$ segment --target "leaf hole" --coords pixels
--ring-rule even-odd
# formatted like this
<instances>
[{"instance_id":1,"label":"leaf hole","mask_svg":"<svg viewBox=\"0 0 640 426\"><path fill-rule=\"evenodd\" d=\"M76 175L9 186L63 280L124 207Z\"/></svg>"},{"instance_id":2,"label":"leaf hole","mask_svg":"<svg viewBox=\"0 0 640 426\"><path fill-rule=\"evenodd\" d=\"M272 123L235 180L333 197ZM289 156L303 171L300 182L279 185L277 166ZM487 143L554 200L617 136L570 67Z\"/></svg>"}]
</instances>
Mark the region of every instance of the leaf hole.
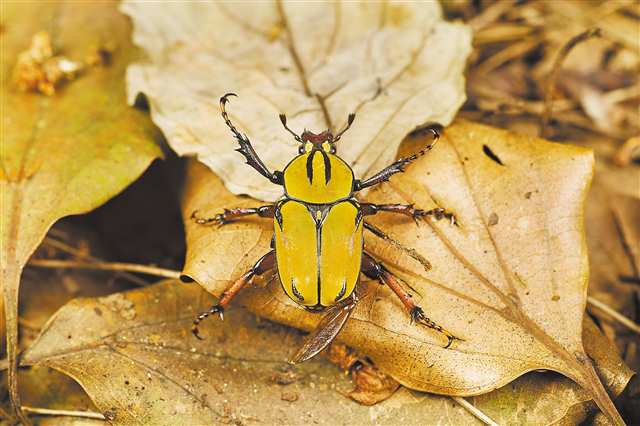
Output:
<instances>
[{"instance_id":1,"label":"leaf hole","mask_svg":"<svg viewBox=\"0 0 640 426\"><path fill-rule=\"evenodd\" d=\"M483 151L485 155L486 155L492 160L498 164L502 166L504 166L504 164L501 160L491 149L488 145L484 144L483 145Z\"/></svg>"}]
</instances>

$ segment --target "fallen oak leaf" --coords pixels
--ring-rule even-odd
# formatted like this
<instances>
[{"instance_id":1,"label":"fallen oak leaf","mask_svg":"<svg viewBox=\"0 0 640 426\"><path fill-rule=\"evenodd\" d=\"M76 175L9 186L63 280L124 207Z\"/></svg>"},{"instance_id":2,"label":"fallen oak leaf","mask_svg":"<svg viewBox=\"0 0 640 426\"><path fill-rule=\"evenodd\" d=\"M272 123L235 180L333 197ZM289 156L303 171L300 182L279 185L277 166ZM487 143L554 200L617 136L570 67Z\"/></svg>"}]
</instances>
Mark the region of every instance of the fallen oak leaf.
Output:
<instances>
[{"instance_id":1,"label":"fallen oak leaf","mask_svg":"<svg viewBox=\"0 0 640 426\"><path fill-rule=\"evenodd\" d=\"M249 194L262 200L275 200L281 193L257 174L248 174L238 154L233 151L234 142L219 114L217 100L226 93L235 92L241 97L231 112L231 118L251 140L270 170L283 168L295 142L278 121L278 114L286 113L289 127L301 132L304 127L317 132L329 128L335 133L344 126L350 113L356 113L357 117L342 148L343 157L361 175L381 168L391 162L403 137L417 126L427 122L449 123L465 99L463 71L471 48L471 31L465 25L445 22L438 2L374 3L336 2L307 4L275 0L256 3L181 3L159 4L124 1L120 7L134 22L134 41L148 53L151 61L130 66L127 74L129 101L133 103L140 92L147 96L153 120L162 130L172 148L180 155L195 155L221 177L231 192Z\"/></svg>"},{"instance_id":2,"label":"fallen oak leaf","mask_svg":"<svg viewBox=\"0 0 640 426\"><path fill-rule=\"evenodd\" d=\"M364 357L360 357L355 351L343 344L334 342L325 350L325 355L328 360L334 364L338 365L345 373L349 373L355 386L353 389L346 393L346 396L364 405L374 405L385 400L394 394L401 385L391 377L383 373Z\"/></svg>"},{"instance_id":3,"label":"fallen oak leaf","mask_svg":"<svg viewBox=\"0 0 640 426\"><path fill-rule=\"evenodd\" d=\"M268 424L364 424L372 422L414 424L417 419L429 419L438 424L478 424L474 418L447 398L434 395L423 395L400 391L374 408L366 407L337 394L352 387L347 377L332 364L319 359L292 368L286 361L290 349L303 341L300 333L276 324L256 320L255 316L241 308L228 312L223 323L204 322L201 327L211 340L201 341L192 338L189 328L194 315L211 304L214 299L197 285L185 285L177 281L166 281L144 288L103 297L75 299L59 310L49 321L38 338L22 357L22 364L52 367L70 376L79 382L105 417L114 425L168 424L215 424L257 421ZM274 378L274 373L292 371L297 380L282 382Z\"/></svg>"},{"instance_id":4,"label":"fallen oak leaf","mask_svg":"<svg viewBox=\"0 0 640 426\"><path fill-rule=\"evenodd\" d=\"M426 275L422 267L394 248L372 239L365 241L369 250L406 281L430 317L466 341L456 342L452 349L443 349L439 336L409 323L406 313L385 287L377 288L373 297L363 299L338 339L371 357L377 366L406 386L420 390L459 396L477 395L496 389L529 371L547 369L562 373L589 391L601 410L618 423L622 422L583 349L581 336L588 270L582 222L582 206L592 172L593 158L590 151L520 136L468 122L458 122L446 130L444 140L432 153L372 192L366 201L412 203L425 209L443 207L455 213L461 226L428 222L417 228L413 221L379 215L372 222L431 260L435 268ZM201 226L186 219L187 255L183 273L217 296L267 251L274 226L269 220L249 219L215 228ZM183 203L183 217L188 218L195 209L207 217L227 207L259 206L258 201L234 196L202 166L190 164ZM242 303L261 316L310 331L320 318L299 308L273 283L269 292L249 288L241 296ZM499 220L489 228L487 219L494 213Z\"/></svg>"},{"instance_id":5,"label":"fallen oak leaf","mask_svg":"<svg viewBox=\"0 0 640 426\"><path fill-rule=\"evenodd\" d=\"M123 74L127 62L132 59L134 51L127 39L128 21L115 11L115 6L105 3L67 6L63 3L48 2L44 4L12 3L3 8L3 18L12 23L3 32L2 75L10 75L19 53L29 46L31 36L43 28L50 28L54 44L64 47L65 54L80 56L101 39L115 39L120 47L110 67L94 70L64 87L55 97L49 98L34 94L20 92L17 87L7 84L2 85L3 116L0 179L1 206L0 263L7 335L7 350L10 363L9 373L10 395L15 407L19 406L15 360L17 352L17 309L19 282L23 267L52 224L61 217L89 211L115 195L140 175L153 159L162 154L156 141L158 133L145 114L128 107L125 102ZM95 24L89 27L85 23L90 20Z\"/></svg>"},{"instance_id":6,"label":"fallen oak leaf","mask_svg":"<svg viewBox=\"0 0 640 426\"><path fill-rule=\"evenodd\" d=\"M203 330L212 339L208 342L190 340L188 329L193 315L213 302L198 286L187 286L174 282L165 282L142 289L100 298L84 298L71 301L51 318L45 329L24 355L23 364L53 367L77 379L111 423L118 425L147 423L172 424L179 422L204 423L209 421L206 408L193 394L201 398L220 415L218 423L255 419L268 423L278 422L287 424L304 422L361 424L373 422L415 424L416 420L448 425L479 423L448 398L401 389L387 400L372 407L362 407L337 394L347 392L352 386L343 374L327 363L316 359L295 368L285 363L291 349L302 342L301 336L280 326L256 320L241 308L230 311L222 324L204 323ZM472 399L477 408L503 423L552 424L562 420L564 424L576 424L584 421L590 410L588 406L589 394L561 375L530 373L515 380L509 386ZM607 381L617 376L620 360L591 322L585 329L585 342L590 355ZM616 379L611 389L616 394L626 381ZM293 409L289 402L280 402L281 398L295 399ZM233 408L224 400L235 400Z\"/></svg>"},{"instance_id":7,"label":"fallen oak leaf","mask_svg":"<svg viewBox=\"0 0 640 426\"><path fill-rule=\"evenodd\" d=\"M574 425L581 424L592 417L596 407L588 391L582 388L567 378L556 373L548 371L528 373L509 384L490 393L468 398L476 407L488 415L499 424ZM619 396L627 386L634 372L625 366L614 346L589 317L585 316L582 335L585 348L588 355L593 361L600 377L613 397Z\"/></svg>"}]
</instances>

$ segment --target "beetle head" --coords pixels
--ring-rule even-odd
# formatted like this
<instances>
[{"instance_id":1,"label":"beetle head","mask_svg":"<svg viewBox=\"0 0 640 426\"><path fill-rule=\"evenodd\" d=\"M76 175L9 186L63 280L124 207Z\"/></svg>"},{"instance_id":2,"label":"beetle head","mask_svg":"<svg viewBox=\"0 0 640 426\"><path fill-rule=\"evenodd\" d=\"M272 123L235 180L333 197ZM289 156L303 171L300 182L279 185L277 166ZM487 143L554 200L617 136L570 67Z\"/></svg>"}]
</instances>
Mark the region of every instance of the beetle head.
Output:
<instances>
[{"instance_id":1,"label":"beetle head","mask_svg":"<svg viewBox=\"0 0 640 426\"><path fill-rule=\"evenodd\" d=\"M316 150L321 150L335 155L336 149L336 144L344 133L349 129L355 118L355 114L353 113L349 115L347 123L344 129L334 136L330 129L329 129L317 134L305 129L301 135L297 134L289 128L286 123L287 121L285 114L280 114L280 119L286 130L294 136L295 140L301 144L299 148L299 153L302 154Z\"/></svg>"}]
</instances>

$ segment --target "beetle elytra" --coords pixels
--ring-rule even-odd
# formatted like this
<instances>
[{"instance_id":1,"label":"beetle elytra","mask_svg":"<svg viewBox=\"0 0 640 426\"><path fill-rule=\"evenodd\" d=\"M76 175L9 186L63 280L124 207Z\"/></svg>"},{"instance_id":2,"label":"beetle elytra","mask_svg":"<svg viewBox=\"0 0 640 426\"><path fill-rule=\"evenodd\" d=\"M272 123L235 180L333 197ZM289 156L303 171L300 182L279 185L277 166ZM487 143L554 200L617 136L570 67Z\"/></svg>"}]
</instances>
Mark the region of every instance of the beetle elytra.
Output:
<instances>
[{"instance_id":1,"label":"beetle elytra","mask_svg":"<svg viewBox=\"0 0 640 426\"><path fill-rule=\"evenodd\" d=\"M356 115L350 114L344 129L334 136L329 128L318 134L305 130L300 136L288 127L286 116L281 114L280 119L284 127L300 145L297 154L282 171L271 172L259 158L247 136L239 132L227 115L226 106L229 97L236 94L228 93L220 99L222 117L240 145L236 150L244 156L248 164L273 183L284 187L284 195L275 203L254 208L239 208L227 209L211 218L199 218L193 212L192 217L198 224L224 224L244 216L253 215L273 219L274 231L271 250L257 261L255 265L225 290L217 304L195 318L192 331L199 339L198 324L207 316L217 313L222 317L225 308L237 293L255 276L276 269L283 289L292 300L312 311L322 311L328 308L328 312L290 361L299 362L309 359L326 347L344 326L358 300L357 284L361 273L386 285L399 297L413 321L443 334L447 339L446 349L456 340L461 340L428 318L393 274L365 250L363 234L365 230L402 248L426 267L429 263L413 250L407 249L376 227L366 222L365 217L382 212L401 214L416 220L427 217L438 219L447 218L455 225L455 217L441 208L429 210L416 209L412 205L367 203L358 201L355 196L358 191L386 181L393 175L403 171L405 166L431 150L439 136L434 127L427 127L433 133L434 141L416 154L398 160L366 180L357 180L350 166L336 154L336 144L353 123Z\"/></svg>"}]
</instances>

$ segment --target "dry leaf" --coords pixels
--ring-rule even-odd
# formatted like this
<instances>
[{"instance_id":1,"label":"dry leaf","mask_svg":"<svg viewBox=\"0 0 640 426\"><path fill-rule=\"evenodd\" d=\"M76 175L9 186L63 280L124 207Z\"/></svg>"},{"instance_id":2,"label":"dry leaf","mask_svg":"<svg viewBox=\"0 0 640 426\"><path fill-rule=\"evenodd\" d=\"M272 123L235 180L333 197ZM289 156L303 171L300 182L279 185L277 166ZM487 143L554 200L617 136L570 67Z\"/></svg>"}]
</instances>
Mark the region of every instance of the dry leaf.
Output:
<instances>
[{"instance_id":1,"label":"dry leaf","mask_svg":"<svg viewBox=\"0 0 640 426\"><path fill-rule=\"evenodd\" d=\"M127 60L131 59L133 50L127 47L128 22L110 3L66 5L62 3L12 3L3 8L3 22L7 24L2 34L3 56L2 75L10 75L19 52L28 47L32 35L43 28L50 28L55 45L63 46L65 52L72 56L81 55L101 39L116 39L121 48L114 57L114 64L106 69L95 70L66 87L54 98L46 98L36 94L21 93L14 85L2 85L3 116L2 121L2 144L0 181L2 226L0 261L8 333L7 338L9 359L15 359L17 339L16 315L20 274L25 263L53 222L63 216L86 212L109 199L142 173L152 159L161 154L154 140L158 133L144 114L128 107L125 102L123 75ZM10 376L14 382L15 372L12 368Z\"/></svg>"},{"instance_id":2,"label":"dry leaf","mask_svg":"<svg viewBox=\"0 0 640 426\"><path fill-rule=\"evenodd\" d=\"M377 365L407 387L452 395L477 395L496 389L528 371L546 369L560 372L584 387L610 417L618 416L584 351L581 336L588 270L581 211L592 172L593 158L589 150L550 143L462 121L447 129L442 143L427 156L371 193L367 201L413 203L425 209L441 206L454 212L460 221L459 228L443 222L428 222L418 227L411 221L381 214L370 221L430 259L435 268L426 274L421 266L393 248L371 238L366 241L368 250L387 264L414 289L414 296L431 318L465 340L446 350L441 336L411 324L405 312L389 290L374 283L375 296L364 299L341 334L340 340L369 355ZM184 272L217 296L268 249L273 225L268 220L248 219L216 229L186 221L188 251ZM258 201L233 196L205 168L191 164L183 205L184 218L198 208L203 216L217 213L224 207L256 206ZM320 318L306 312L289 300L274 282L272 292L245 290L242 299L255 313L309 331ZM617 373L622 378L629 376L625 366L621 364ZM487 220L493 213L500 220L489 228Z\"/></svg>"},{"instance_id":3,"label":"dry leaf","mask_svg":"<svg viewBox=\"0 0 640 426\"><path fill-rule=\"evenodd\" d=\"M117 425L152 424L250 424L256 422L267 424L417 424L428 418L439 424L480 424L471 415L448 398L400 391L384 402L372 408L362 406L339 394L353 387L347 377L337 367L319 359L292 368L286 361L290 349L302 343L299 333L278 325L262 321L240 308L228 312L223 323L203 323L203 330L210 338L201 342L191 335L190 325L195 314L211 304L213 299L199 287L171 281L132 291L95 299L75 299L55 314L38 339L22 358L23 364L48 366L68 374L80 383L110 422ZM286 375L293 380L278 380L279 375Z\"/></svg>"},{"instance_id":4,"label":"dry leaf","mask_svg":"<svg viewBox=\"0 0 640 426\"><path fill-rule=\"evenodd\" d=\"M399 389L400 384L391 377L382 372L365 357L361 357L355 351L343 344L334 341L327 349L325 353L327 359L341 368L346 373L350 373L355 388L345 394L352 399L364 405L374 405L385 400L394 394Z\"/></svg>"},{"instance_id":5,"label":"dry leaf","mask_svg":"<svg viewBox=\"0 0 640 426\"><path fill-rule=\"evenodd\" d=\"M240 96L229 108L232 118L253 142L256 150L271 169L283 169L296 143L281 125L278 114L287 113L289 126L300 131L305 128L316 131L331 128L335 131L344 126L349 112L357 113L355 123L343 140L341 153L359 175L377 171L392 160L403 137L418 125L433 121L448 125L465 99L463 70L472 45L470 31L465 25L443 22L439 4L435 2L409 3L372 3L338 2L330 3L260 2L203 4L199 3L154 4L125 1L120 8L134 19L134 41L148 52L150 62L130 66L127 74L130 103L134 101L139 93L144 93L149 100L153 120L163 131L173 149L181 155L195 155L220 176L232 192L249 194L259 199L275 200L281 193L256 173L248 173L239 154L233 151L235 141L219 115L218 100L226 92L236 92Z\"/></svg>"},{"instance_id":6,"label":"dry leaf","mask_svg":"<svg viewBox=\"0 0 640 426\"><path fill-rule=\"evenodd\" d=\"M343 397L353 386L340 370L319 358L293 368L285 363L288 355L302 340L299 333L271 323L257 320L240 307L229 311L222 323L203 323L203 330L210 338L203 342L192 337L189 330L193 316L213 301L197 287L173 282L167 282L143 289L95 299L76 299L56 313L34 345L25 353L23 363L54 367L79 381L102 412L115 424L186 424L250 422L289 424L304 423L345 424L481 424L477 420L448 398L401 389L387 400L372 407L364 407ZM499 390L469 400L501 424L547 424L562 421L566 424L576 424L584 420L590 410L589 395L568 379L551 373L530 373ZM591 322L585 329L586 346L607 381L617 374L619 359ZM614 393L621 391L625 381L618 380L611 386ZM81 404L76 408L89 408Z\"/></svg>"},{"instance_id":7,"label":"dry leaf","mask_svg":"<svg viewBox=\"0 0 640 426\"><path fill-rule=\"evenodd\" d=\"M469 401L499 424L504 425L520 424L525 425L577 425L587 420L596 407L589 393L564 376L552 372L536 373L527 374L507 385L488 394L469 398ZM599 375L607 385L611 395L619 395L625 388L633 373L628 369L620 367L623 363L613 345L598 329L591 319L586 317L584 322L583 341L587 354L594 361Z\"/></svg>"}]
</instances>

